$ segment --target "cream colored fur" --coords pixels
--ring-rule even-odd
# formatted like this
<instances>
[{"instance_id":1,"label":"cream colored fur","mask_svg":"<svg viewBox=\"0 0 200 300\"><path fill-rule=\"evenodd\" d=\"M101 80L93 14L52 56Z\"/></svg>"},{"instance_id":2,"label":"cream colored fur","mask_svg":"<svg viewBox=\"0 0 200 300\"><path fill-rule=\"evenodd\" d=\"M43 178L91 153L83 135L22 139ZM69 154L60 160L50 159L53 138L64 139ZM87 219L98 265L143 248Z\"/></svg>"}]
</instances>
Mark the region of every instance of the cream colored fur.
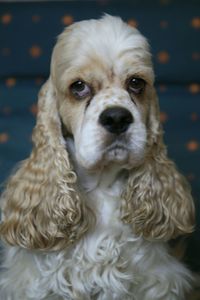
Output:
<instances>
[{"instance_id":1,"label":"cream colored fur","mask_svg":"<svg viewBox=\"0 0 200 300\"><path fill-rule=\"evenodd\" d=\"M138 31L125 24L121 19L105 15L102 19L79 22L67 28L60 36L53 52L50 77L42 88L39 97L37 122L33 135L33 150L29 158L21 163L17 171L12 175L2 196L3 220L0 227L0 231L4 247L4 257L1 269L0 286L0 300L62 300L184 300L192 282L192 276L187 268L169 254L167 241L180 235L191 233L194 225L194 208L189 186L184 178L177 170L173 162L168 158L162 135L162 129L159 118L159 109L154 85L154 77L148 43ZM116 138L104 129L99 122L99 116L107 107L121 106L130 112L134 121L123 136ZM76 99L69 88L77 79L87 83L91 90L85 99ZM133 95L127 88L127 80L133 76L141 78L146 82L144 92L139 95Z\"/></svg>"}]
</instances>

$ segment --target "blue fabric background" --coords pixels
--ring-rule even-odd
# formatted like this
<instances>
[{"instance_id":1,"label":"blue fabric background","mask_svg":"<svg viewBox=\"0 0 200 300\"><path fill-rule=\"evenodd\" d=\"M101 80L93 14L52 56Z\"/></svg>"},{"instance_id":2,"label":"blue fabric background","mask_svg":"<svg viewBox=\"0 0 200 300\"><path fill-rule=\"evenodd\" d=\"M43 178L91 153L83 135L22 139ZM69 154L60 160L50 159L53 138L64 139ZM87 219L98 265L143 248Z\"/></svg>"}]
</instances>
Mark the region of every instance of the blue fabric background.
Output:
<instances>
[{"instance_id":1,"label":"blue fabric background","mask_svg":"<svg viewBox=\"0 0 200 300\"><path fill-rule=\"evenodd\" d=\"M104 12L120 16L130 24L136 26L148 39L152 49L156 78L156 86L160 98L161 116L165 132L165 141L168 146L169 156L176 161L179 168L190 181L197 208L197 224L196 231L191 240L188 255L188 262L197 270L200 266L200 237L199 233L200 221L200 0L162 0L158 1L138 0L115 0L77 1L60 1L31 3L0 3L0 181L4 182L15 164L29 155L31 148L31 134L35 121L37 96L38 90L49 74L50 56L57 37L64 27L75 21L91 18L99 18Z\"/></svg>"}]
</instances>

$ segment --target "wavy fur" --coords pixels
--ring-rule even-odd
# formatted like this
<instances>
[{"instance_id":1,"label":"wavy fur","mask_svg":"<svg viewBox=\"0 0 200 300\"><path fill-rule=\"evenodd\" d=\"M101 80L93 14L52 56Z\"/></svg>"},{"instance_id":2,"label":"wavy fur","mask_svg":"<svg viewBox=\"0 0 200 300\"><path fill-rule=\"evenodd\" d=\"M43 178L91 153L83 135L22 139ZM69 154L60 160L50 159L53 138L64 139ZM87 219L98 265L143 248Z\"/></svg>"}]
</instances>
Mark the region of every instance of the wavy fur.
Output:
<instances>
[{"instance_id":1,"label":"wavy fur","mask_svg":"<svg viewBox=\"0 0 200 300\"><path fill-rule=\"evenodd\" d=\"M153 94L156 104L151 110L147 126L150 128L149 133L149 139L148 150L144 164L130 172L127 187L122 196L123 200L122 212L123 216L122 219L127 223L133 224L134 232L151 240L163 240L167 241L178 236L191 233L194 229L194 206L190 187L184 176L179 173L175 165L167 156L167 152L166 147L163 142L163 134L159 119L159 112L155 90Z\"/></svg>"},{"instance_id":2,"label":"wavy fur","mask_svg":"<svg viewBox=\"0 0 200 300\"><path fill-rule=\"evenodd\" d=\"M0 229L1 237L11 245L18 245L25 248L45 250L49 249L53 250L57 250L65 247L72 243L87 231L89 224L89 211L85 217L86 211L85 204L78 191L76 183L77 179L69 160L68 154L65 148L65 142L62 136L61 129L61 125L56 106L55 96L51 82L51 78L40 91L39 102L39 111L37 119L37 124L34 130L33 137L34 147L29 159L23 162L17 172L11 178L3 195L4 203L3 207L4 215L4 219Z\"/></svg>"},{"instance_id":3,"label":"wavy fur","mask_svg":"<svg viewBox=\"0 0 200 300\"><path fill-rule=\"evenodd\" d=\"M193 279L189 270L171 254L166 242L178 236L192 232L194 225L194 205L187 182L177 170L173 162L168 158L159 117L159 107L155 90L153 86L154 76L148 42L137 30L128 26L120 19L106 15L102 20L85 21L72 25L61 34L53 51L51 67L51 75L40 91L39 98L37 122L33 134L33 149L29 158L20 164L17 171L11 177L2 196L3 219L0 228L0 234L3 241L3 261L0 274L0 300L76 300L184 300L191 287ZM132 115L132 121L126 132L117 137L111 134L99 123L99 117L105 109L116 106L121 107ZM145 87L141 94L131 93L127 85L133 76L142 78L145 82ZM83 98L74 96L70 85L78 80L86 82L88 94Z\"/></svg>"}]
</instances>

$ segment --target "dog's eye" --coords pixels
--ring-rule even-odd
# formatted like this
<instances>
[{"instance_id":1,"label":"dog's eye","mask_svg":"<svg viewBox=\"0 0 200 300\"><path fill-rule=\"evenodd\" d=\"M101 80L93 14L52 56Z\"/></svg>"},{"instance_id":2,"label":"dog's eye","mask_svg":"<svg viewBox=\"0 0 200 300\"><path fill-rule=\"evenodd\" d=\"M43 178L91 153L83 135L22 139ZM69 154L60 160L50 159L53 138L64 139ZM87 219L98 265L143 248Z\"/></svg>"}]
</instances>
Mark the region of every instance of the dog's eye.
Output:
<instances>
[{"instance_id":1,"label":"dog's eye","mask_svg":"<svg viewBox=\"0 0 200 300\"><path fill-rule=\"evenodd\" d=\"M128 89L130 92L134 92L132 93L139 95L137 94L141 94L145 87L145 81L143 79L135 77L132 77L128 82Z\"/></svg>"},{"instance_id":2,"label":"dog's eye","mask_svg":"<svg viewBox=\"0 0 200 300\"><path fill-rule=\"evenodd\" d=\"M90 96L91 91L90 87L84 82L80 80L77 81L71 84L70 89L72 93L75 97L79 99L87 97L89 94Z\"/></svg>"}]
</instances>

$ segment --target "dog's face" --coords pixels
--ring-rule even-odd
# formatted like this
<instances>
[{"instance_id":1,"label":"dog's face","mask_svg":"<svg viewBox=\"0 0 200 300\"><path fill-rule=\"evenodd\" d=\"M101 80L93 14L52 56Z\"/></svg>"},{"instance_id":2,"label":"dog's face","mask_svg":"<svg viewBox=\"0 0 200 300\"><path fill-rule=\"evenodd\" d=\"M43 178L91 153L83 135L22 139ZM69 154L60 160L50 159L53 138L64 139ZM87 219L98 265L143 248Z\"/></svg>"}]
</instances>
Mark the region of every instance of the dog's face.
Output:
<instances>
[{"instance_id":1,"label":"dog's face","mask_svg":"<svg viewBox=\"0 0 200 300\"><path fill-rule=\"evenodd\" d=\"M144 37L136 30L114 18L112 23L108 16L103 20L97 21L81 22L70 27L61 35L54 51L52 62L52 77L55 83L59 105L59 112L67 132L73 136L75 145L77 161L84 167L88 169L94 169L113 163L118 164L124 168L131 168L141 163L145 156L148 135L147 128L147 122L151 97L151 92L154 78L148 45Z\"/></svg>"}]
</instances>

